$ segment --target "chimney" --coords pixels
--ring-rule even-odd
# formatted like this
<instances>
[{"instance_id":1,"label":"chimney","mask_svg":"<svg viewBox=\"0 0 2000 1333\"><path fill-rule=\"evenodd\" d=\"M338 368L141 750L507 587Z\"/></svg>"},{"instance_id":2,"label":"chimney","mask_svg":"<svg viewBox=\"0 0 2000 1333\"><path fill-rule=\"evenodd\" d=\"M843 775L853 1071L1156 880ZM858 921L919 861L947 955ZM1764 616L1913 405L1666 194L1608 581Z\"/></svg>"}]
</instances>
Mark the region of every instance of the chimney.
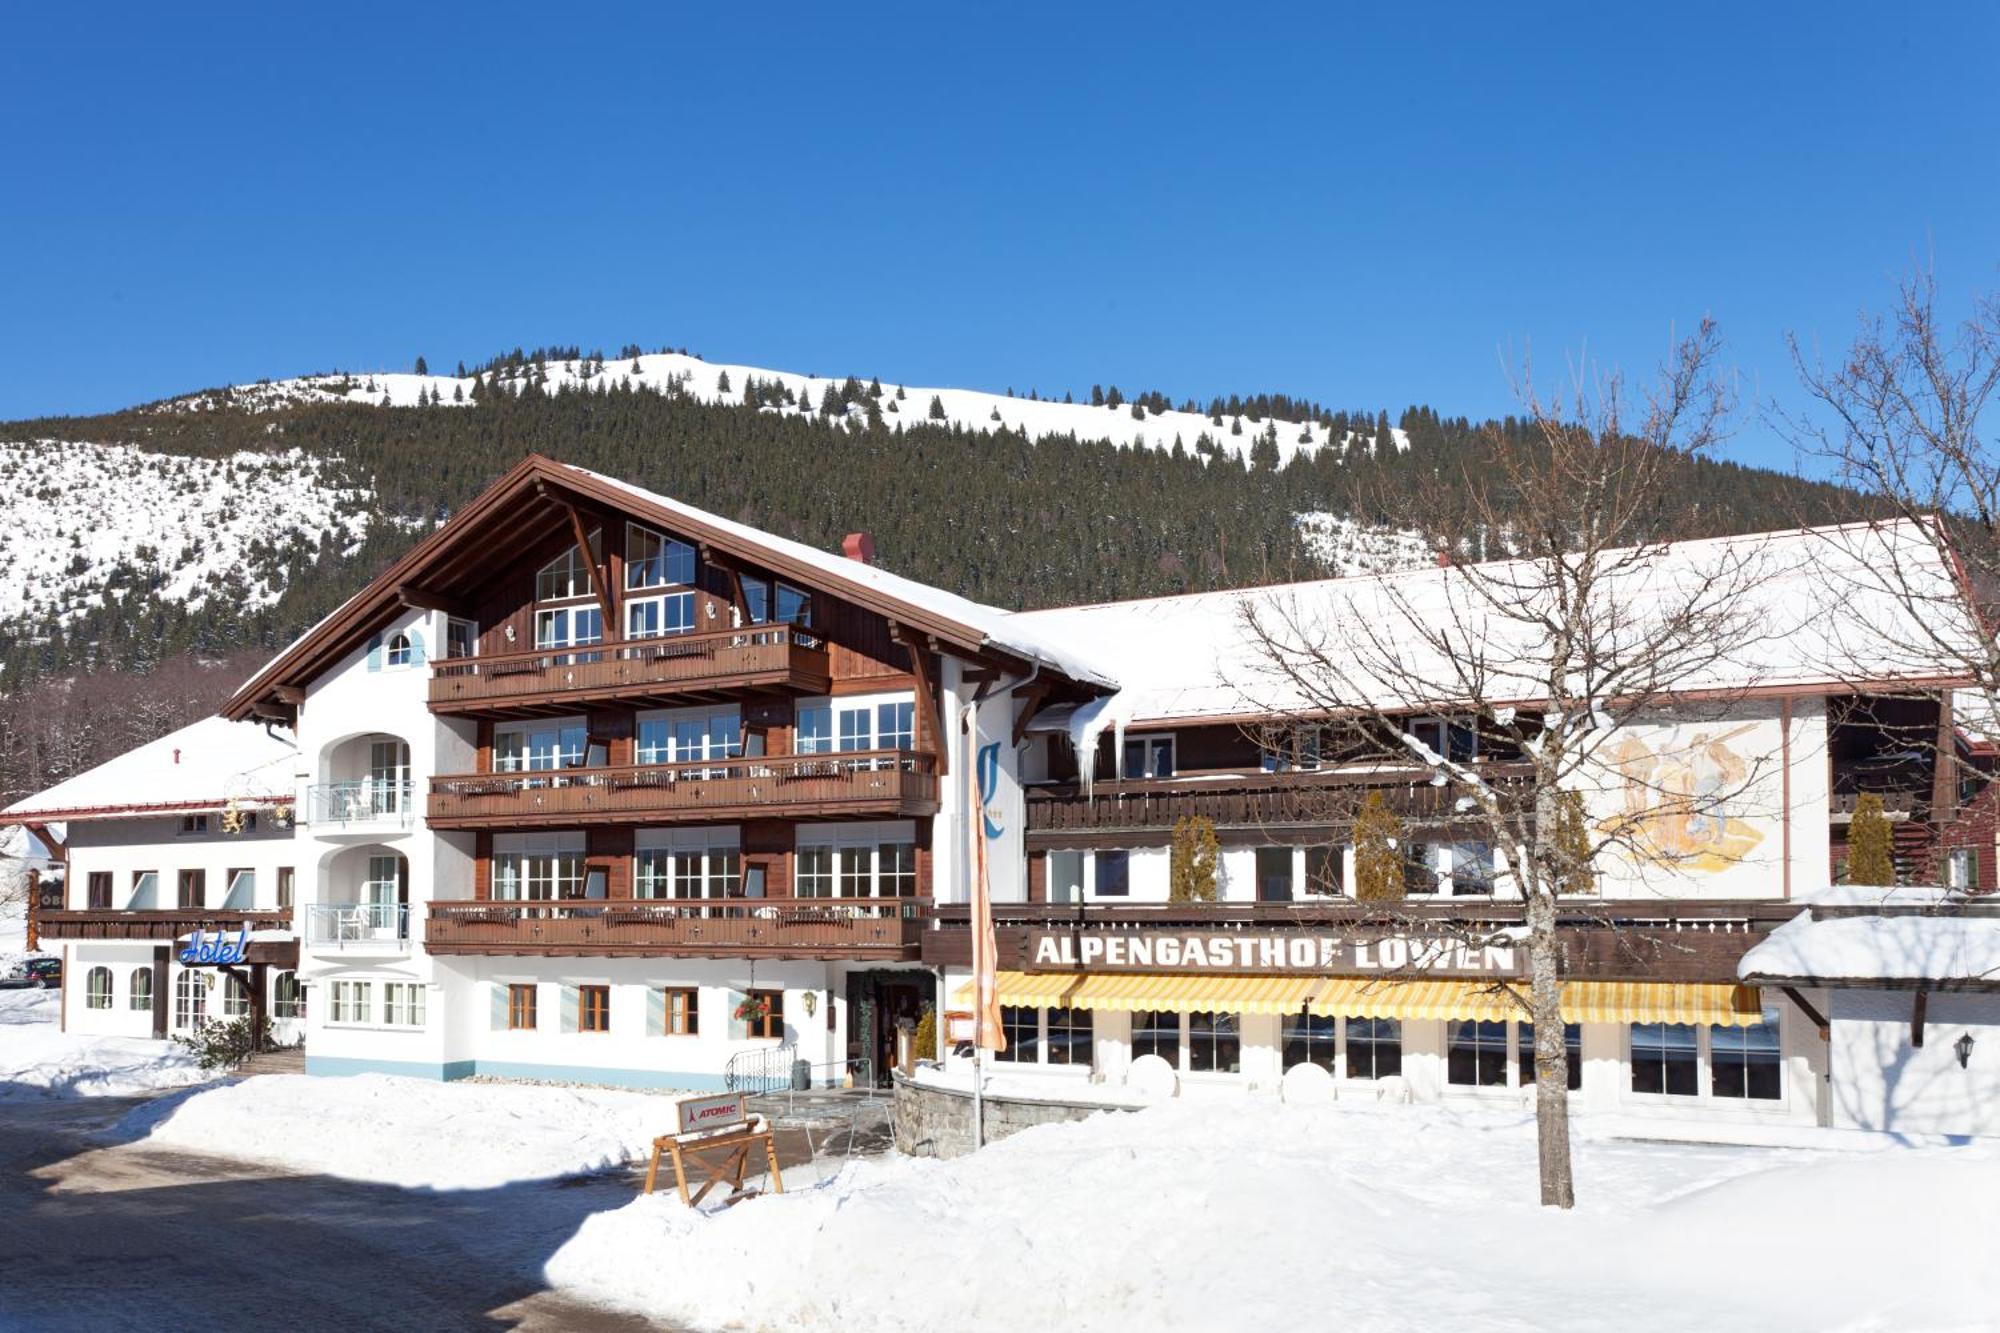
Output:
<instances>
[{"instance_id":1,"label":"chimney","mask_svg":"<svg viewBox=\"0 0 2000 1333\"><path fill-rule=\"evenodd\" d=\"M1450 568L1453 562L1448 548L1439 548L1436 552L1436 561L1439 568Z\"/></svg>"},{"instance_id":2,"label":"chimney","mask_svg":"<svg viewBox=\"0 0 2000 1333\"><path fill-rule=\"evenodd\" d=\"M842 543L842 552L848 558L864 564L873 564L876 555L875 546L871 535L865 532L851 532L844 537Z\"/></svg>"},{"instance_id":3,"label":"chimney","mask_svg":"<svg viewBox=\"0 0 2000 1333\"><path fill-rule=\"evenodd\" d=\"M180 765L181 749L177 747L172 752L174 765Z\"/></svg>"}]
</instances>

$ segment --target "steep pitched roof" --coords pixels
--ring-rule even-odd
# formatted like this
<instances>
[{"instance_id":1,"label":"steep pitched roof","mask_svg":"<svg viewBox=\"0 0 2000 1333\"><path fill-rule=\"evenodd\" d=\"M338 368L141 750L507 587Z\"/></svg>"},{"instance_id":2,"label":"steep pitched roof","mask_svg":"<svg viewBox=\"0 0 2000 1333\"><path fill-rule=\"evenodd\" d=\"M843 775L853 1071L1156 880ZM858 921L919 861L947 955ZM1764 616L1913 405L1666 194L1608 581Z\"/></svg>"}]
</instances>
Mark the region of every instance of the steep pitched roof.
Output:
<instances>
[{"instance_id":1,"label":"steep pitched roof","mask_svg":"<svg viewBox=\"0 0 2000 1333\"><path fill-rule=\"evenodd\" d=\"M60 821L221 809L229 804L264 805L293 799L296 746L286 735L268 733L262 725L209 717L129 751L0 811L0 823Z\"/></svg>"}]
</instances>

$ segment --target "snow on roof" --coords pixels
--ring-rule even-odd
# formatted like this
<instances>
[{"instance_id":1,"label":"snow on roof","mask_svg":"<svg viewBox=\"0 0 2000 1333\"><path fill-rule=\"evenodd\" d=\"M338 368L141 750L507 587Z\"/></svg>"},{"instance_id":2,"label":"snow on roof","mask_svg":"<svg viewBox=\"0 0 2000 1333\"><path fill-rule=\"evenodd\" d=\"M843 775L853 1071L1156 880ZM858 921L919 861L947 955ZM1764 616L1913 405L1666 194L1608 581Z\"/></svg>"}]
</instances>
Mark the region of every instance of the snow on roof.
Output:
<instances>
[{"instance_id":1,"label":"snow on roof","mask_svg":"<svg viewBox=\"0 0 2000 1333\"><path fill-rule=\"evenodd\" d=\"M994 646L1048 666L1081 683L1116 688L1119 678L1105 670L1094 653L1029 622L1022 614L996 608L856 560L721 517L622 480L573 465L563 465L570 470L626 492L650 504L733 534L747 543L766 547L825 573L831 579L861 586L974 630Z\"/></svg>"},{"instance_id":2,"label":"snow on roof","mask_svg":"<svg viewBox=\"0 0 2000 1333\"><path fill-rule=\"evenodd\" d=\"M1745 953L1737 966L1740 980L1964 981L1985 980L2000 984L2000 917L1957 915L1854 915L1815 919L1809 911L1779 927Z\"/></svg>"},{"instance_id":3,"label":"snow on roof","mask_svg":"<svg viewBox=\"0 0 2000 1333\"><path fill-rule=\"evenodd\" d=\"M209 717L134 749L0 811L0 819L111 817L153 810L219 808L231 801L256 804L293 798L296 747L285 731L267 732L262 725Z\"/></svg>"},{"instance_id":4,"label":"snow on roof","mask_svg":"<svg viewBox=\"0 0 2000 1333\"><path fill-rule=\"evenodd\" d=\"M1793 900L1801 905L1819 908L1931 908L1950 903L1967 901L1967 890L1934 885L1908 885L1880 886L1831 884L1794 893Z\"/></svg>"},{"instance_id":5,"label":"snow on roof","mask_svg":"<svg viewBox=\"0 0 2000 1333\"><path fill-rule=\"evenodd\" d=\"M1278 639L1318 645L1362 678L1371 633L1390 640L1398 624L1418 623L1478 642L1486 658L1485 698L1531 703L1546 693L1533 676L1541 635L1519 617L1488 611L1479 588L1518 574L1524 588L1540 581L1535 565L1496 561L1472 567L1457 566L1018 613L1012 619L1102 665L1124 688L1100 710L1136 723L1289 711L1310 702L1286 681L1247 627L1251 615ZM1665 545L1618 573L1606 596L1644 633L1650 620L1687 605L1704 580L1734 579L1743 589L1735 604L1743 630L1726 653L1691 668L1672 685L1679 692L1937 679L1950 656L1936 647L1939 636L1969 641L1975 630L1951 620L1959 601L1953 574L1915 523L1834 527L1698 540ZM1865 571L1887 555L1905 575L1923 582L1925 626L1916 625L1916 608ZM1450 678L1452 666L1409 635L1393 650L1411 674L1434 680ZM1357 680L1376 706L1411 708L1408 688L1378 678Z\"/></svg>"}]
</instances>

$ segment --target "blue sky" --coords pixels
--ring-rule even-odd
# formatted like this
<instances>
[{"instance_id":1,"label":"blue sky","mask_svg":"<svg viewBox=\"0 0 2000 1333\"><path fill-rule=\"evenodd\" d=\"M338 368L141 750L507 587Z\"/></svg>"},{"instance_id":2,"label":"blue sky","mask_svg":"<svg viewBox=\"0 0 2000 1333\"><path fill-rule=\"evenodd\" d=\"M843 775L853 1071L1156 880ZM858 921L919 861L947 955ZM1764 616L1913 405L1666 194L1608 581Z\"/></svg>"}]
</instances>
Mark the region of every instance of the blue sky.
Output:
<instances>
[{"instance_id":1,"label":"blue sky","mask_svg":"<svg viewBox=\"0 0 2000 1333\"><path fill-rule=\"evenodd\" d=\"M1478 417L1513 406L1503 362L1530 349L1546 371L1579 353L1641 371L1704 312L1718 317L1748 396L1790 393L1786 330L1838 347L1914 257L1932 253L1950 293L2000 286L2000 9L1989 5L1502 6L1103 7L931 5L904 8L592 6L566 18L562 8L53 6L12 14L0 50L0 110L9 129L0 234L0 417L100 410L203 386L331 368L450 367L518 344L663 345L795 370L1057 393L1097 381L1182 396L1270 389L1393 412L1412 401ZM1746 459L1790 461L1753 420L1732 447Z\"/></svg>"}]
</instances>

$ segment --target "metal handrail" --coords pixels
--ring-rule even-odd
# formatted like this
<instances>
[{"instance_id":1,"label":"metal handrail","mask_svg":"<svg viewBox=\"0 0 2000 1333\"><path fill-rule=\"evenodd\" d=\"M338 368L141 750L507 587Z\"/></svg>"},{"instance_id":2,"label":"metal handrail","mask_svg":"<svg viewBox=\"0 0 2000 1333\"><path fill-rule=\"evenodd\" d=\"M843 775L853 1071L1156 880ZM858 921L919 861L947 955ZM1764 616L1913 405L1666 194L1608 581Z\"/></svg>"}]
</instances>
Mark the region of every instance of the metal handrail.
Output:
<instances>
[{"instance_id":1,"label":"metal handrail","mask_svg":"<svg viewBox=\"0 0 2000 1333\"><path fill-rule=\"evenodd\" d=\"M413 821L416 812L413 783L408 780L388 781L373 778L311 785L308 789L307 818L310 825L398 823L407 826Z\"/></svg>"},{"instance_id":2,"label":"metal handrail","mask_svg":"<svg viewBox=\"0 0 2000 1333\"><path fill-rule=\"evenodd\" d=\"M392 942L407 944L409 938L409 909L406 903L355 902L309 904L306 909L306 940L308 944L323 945L378 944Z\"/></svg>"},{"instance_id":3,"label":"metal handrail","mask_svg":"<svg viewBox=\"0 0 2000 1333\"><path fill-rule=\"evenodd\" d=\"M744 1091L756 1096L789 1088L797 1048L795 1044L787 1043L777 1047L738 1052L726 1060L724 1073L725 1091ZM778 1073L771 1072L774 1065Z\"/></svg>"}]
</instances>

